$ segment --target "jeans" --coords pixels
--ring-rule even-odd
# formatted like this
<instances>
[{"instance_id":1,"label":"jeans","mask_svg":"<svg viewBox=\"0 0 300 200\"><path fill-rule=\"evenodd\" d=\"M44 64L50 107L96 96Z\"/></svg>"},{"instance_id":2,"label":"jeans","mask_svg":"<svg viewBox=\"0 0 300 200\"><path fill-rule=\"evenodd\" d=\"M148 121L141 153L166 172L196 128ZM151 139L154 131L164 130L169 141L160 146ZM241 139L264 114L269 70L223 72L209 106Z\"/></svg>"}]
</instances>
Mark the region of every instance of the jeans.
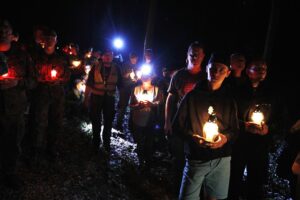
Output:
<instances>
[{"instance_id":1,"label":"jeans","mask_svg":"<svg viewBox=\"0 0 300 200\"><path fill-rule=\"evenodd\" d=\"M230 163L231 157L223 157L208 161L194 160L187 160L183 173L183 176L180 190L179 199L182 200L190 200L201 199L199 197L202 185L205 192L208 196L217 198L218 199L223 199L227 198L229 184L230 170Z\"/></svg>"}]
</instances>

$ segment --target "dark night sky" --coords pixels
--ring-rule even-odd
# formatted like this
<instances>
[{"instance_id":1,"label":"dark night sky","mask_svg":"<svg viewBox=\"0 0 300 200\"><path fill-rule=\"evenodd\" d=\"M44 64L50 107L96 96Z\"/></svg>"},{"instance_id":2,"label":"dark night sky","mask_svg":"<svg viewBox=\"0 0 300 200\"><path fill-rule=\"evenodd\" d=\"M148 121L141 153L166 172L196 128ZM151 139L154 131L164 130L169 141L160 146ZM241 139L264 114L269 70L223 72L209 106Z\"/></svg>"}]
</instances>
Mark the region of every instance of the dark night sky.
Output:
<instances>
[{"instance_id":1,"label":"dark night sky","mask_svg":"<svg viewBox=\"0 0 300 200\"><path fill-rule=\"evenodd\" d=\"M150 38L149 46L153 48L155 56L159 59L161 64L172 63L183 66L185 59L187 47L193 40L199 40L205 42L207 54L214 50L221 50L229 53L240 50L248 54L261 54L264 48L272 0L229 0L223 1L215 0L192 1L156 0L156 4L153 17L153 33ZM37 1L30 0L19 3L15 1L6 1L6 9L2 8L0 17L8 19L16 30L21 36L21 41L31 39L33 25L44 24L56 29L61 44L72 42L79 44L81 51L90 47L100 49L109 44L114 35L120 34L126 39L126 51L133 51L142 52L146 30L150 0L117 0L111 1L89 0L85 1L73 0L67 0ZM281 58L289 57L291 52L286 52L286 49L292 49L295 44L294 40L297 35L294 31L297 17L296 7L296 0L283 1L275 0L279 2L279 14L277 19L274 34L272 57L271 63L278 66L273 71L279 71L279 65L285 64L286 60Z\"/></svg>"}]
</instances>

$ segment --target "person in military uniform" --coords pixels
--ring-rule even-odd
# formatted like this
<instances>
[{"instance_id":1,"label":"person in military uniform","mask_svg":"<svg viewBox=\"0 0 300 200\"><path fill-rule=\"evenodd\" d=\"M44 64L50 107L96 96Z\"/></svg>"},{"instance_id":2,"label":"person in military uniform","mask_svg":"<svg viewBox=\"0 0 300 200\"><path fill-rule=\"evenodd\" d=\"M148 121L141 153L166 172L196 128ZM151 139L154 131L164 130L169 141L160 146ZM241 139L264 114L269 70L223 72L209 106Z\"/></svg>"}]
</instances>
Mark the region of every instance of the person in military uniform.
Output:
<instances>
[{"instance_id":1,"label":"person in military uniform","mask_svg":"<svg viewBox=\"0 0 300 200\"><path fill-rule=\"evenodd\" d=\"M137 83L137 77L136 73L138 69L137 70L138 57L135 53L131 53L129 56L129 62L122 66L121 69L122 80L122 84L119 90L119 92L118 111L116 127L119 131L123 132L123 121L125 112L128 105L129 99L132 92Z\"/></svg>"},{"instance_id":2,"label":"person in military uniform","mask_svg":"<svg viewBox=\"0 0 300 200\"><path fill-rule=\"evenodd\" d=\"M32 64L31 60L28 54L17 48L12 45L13 36L12 35L12 27L8 21L0 19L0 43L1 67L6 68L0 75L0 150L0 176L2 176L3 184L14 189L18 189L22 183L21 179L16 174L17 161L21 151L21 144L25 128L24 113L27 105L26 90L34 87Z\"/></svg>"},{"instance_id":3,"label":"person in military uniform","mask_svg":"<svg viewBox=\"0 0 300 200\"><path fill-rule=\"evenodd\" d=\"M68 65L68 61L62 53L56 50L57 39L57 35L55 31L49 29L43 33L43 38L44 48L39 51L35 52L33 56L34 66L37 78L37 85L32 94L31 111L31 129L34 138L33 147L34 160L39 162L45 155L51 160L55 159L58 154L55 148L55 144L57 140L57 136L63 131L63 124L65 91L65 86L70 77L70 73Z\"/></svg>"},{"instance_id":4,"label":"person in military uniform","mask_svg":"<svg viewBox=\"0 0 300 200\"><path fill-rule=\"evenodd\" d=\"M114 117L115 111L115 96L116 90L121 84L121 75L118 67L113 61L113 52L108 49L103 52L101 57L102 61L93 65L88 77L86 85L85 96L85 100L84 105L89 108L89 113L92 124L93 138L93 144L96 151L99 151L100 141L100 136L102 116L103 114L103 123L104 127L102 135L104 147L108 154L111 148L110 147L110 141L112 125Z\"/></svg>"}]
</instances>

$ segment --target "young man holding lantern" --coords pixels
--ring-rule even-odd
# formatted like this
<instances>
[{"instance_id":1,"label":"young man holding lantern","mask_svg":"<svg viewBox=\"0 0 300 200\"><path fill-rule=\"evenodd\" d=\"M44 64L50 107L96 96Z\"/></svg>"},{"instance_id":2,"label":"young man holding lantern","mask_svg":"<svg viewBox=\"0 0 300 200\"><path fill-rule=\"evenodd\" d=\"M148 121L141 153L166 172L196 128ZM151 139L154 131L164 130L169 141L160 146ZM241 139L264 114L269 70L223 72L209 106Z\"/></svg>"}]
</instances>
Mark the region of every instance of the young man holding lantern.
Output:
<instances>
[{"instance_id":1,"label":"young man holding lantern","mask_svg":"<svg viewBox=\"0 0 300 200\"><path fill-rule=\"evenodd\" d=\"M233 147L229 197L233 200L238 199L241 194L245 168L247 168L246 189L246 193L247 199L253 199L258 200L264 198L264 184L267 183L269 151L272 143L272 134L283 134L282 127L283 111L284 107L281 100L279 98L281 90L277 88L276 93L274 91L270 86L270 82L266 81L267 75L267 63L261 58L251 58L246 70L248 80L236 90L235 96L238 107L238 113L240 129L240 133L238 138Z\"/></svg>"},{"instance_id":2,"label":"young man holding lantern","mask_svg":"<svg viewBox=\"0 0 300 200\"><path fill-rule=\"evenodd\" d=\"M207 68L207 80L201 82L189 93L184 97L180 105L173 124L173 128L180 130L179 132L185 143L185 152L186 162L183 174L180 192L179 199L199 199L200 192L203 185L205 199L223 199L227 197L229 183L231 151L231 144L234 140L238 131L238 124L236 104L229 91L222 84L225 78L229 76L230 72L229 66L224 55L215 53L211 55Z\"/></svg>"}]
</instances>

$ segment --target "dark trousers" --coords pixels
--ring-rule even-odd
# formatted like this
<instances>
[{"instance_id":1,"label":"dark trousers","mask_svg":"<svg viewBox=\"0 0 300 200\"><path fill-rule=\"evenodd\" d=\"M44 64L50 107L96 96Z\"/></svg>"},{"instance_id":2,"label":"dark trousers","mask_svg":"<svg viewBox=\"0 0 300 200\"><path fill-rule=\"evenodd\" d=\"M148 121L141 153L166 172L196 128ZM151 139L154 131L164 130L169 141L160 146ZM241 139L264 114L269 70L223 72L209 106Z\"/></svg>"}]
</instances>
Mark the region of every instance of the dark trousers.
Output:
<instances>
[{"instance_id":1,"label":"dark trousers","mask_svg":"<svg viewBox=\"0 0 300 200\"><path fill-rule=\"evenodd\" d=\"M44 151L53 151L58 136L62 131L63 127L64 107L64 90L61 85L56 88L42 88L36 93L34 98L31 104L31 115L33 122L30 123L31 127L31 130L33 130L34 144L34 148L37 153L44 153Z\"/></svg>"},{"instance_id":2,"label":"dark trousers","mask_svg":"<svg viewBox=\"0 0 300 200\"><path fill-rule=\"evenodd\" d=\"M184 142L182 138L179 137L173 133L173 135L169 137L169 146L170 152L172 156L172 174L174 182L173 187L174 195L178 196L179 194L181 183L181 182L183 175L183 171L185 164L184 146Z\"/></svg>"},{"instance_id":3,"label":"dark trousers","mask_svg":"<svg viewBox=\"0 0 300 200\"><path fill-rule=\"evenodd\" d=\"M126 112L126 108L127 108L130 97L132 90L132 88L128 86L129 87L124 87L119 90L119 99L117 107L117 122L116 124L118 128L122 128L122 127L124 116Z\"/></svg>"},{"instance_id":4,"label":"dark trousers","mask_svg":"<svg viewBox=\"0 0 300 200\"><path fill-rule=\"evenodd\" d=\"M233 149L231 164L231 173L229 191L229 199L233 200L238 199L241 194L243 183L243 176L245 167L247 167L246 190L247 199L252 199L258 200L263 198L263 185L266 184L268 172L268 144L264 144L254 143L249 142L248 145L242 144L237 143Z\"/></svg>"},{"instance_id":5,"label":"dark trousers","mask_svg":"<svg viewBox=\"0 0 300 200\"><path fill-rule=\"evenodd\" d=\"M147 165L151 164L152 157L153 153L154 137L154 132L153 127L142 127L134 125L133 125L132 129L133 137L136 144L137 142L137 153L139 160L140 163L144 163Z\"/></svg>"},{"instance_id":6,"label":"dark trousers","mask_svg":"<svg viewBox=\"0 0 300 200\"><path fill-rule=\"evenodd\" d=\"M99 148L100 142L100 136L102 121L102 115L103 117L103 123L104 127L102 135L103 142L104 148L108 151L110 151L110 140L111 134L112 124L114 117L115 111L114 106L115 102L115 98L114 96L104 95L103 96L91 94L90 100L89 111L90 118L92 123L93 139L93 144L98 148Z\"/></svg>"},{"instance_id":7,"label":"dark trousers","mask_svg":"<svg viewBox=\"0 0 300 200\"><path fill-rule=\"evenodd\" d=\"M2 113L0 115L0 165L2 168L2 173L6 175L11 175L15 173L17 160L21 152L21 144L24 133L24 126L25 126L23 113L18 115L6 115Z\"/></svg>"}]
</instances>

